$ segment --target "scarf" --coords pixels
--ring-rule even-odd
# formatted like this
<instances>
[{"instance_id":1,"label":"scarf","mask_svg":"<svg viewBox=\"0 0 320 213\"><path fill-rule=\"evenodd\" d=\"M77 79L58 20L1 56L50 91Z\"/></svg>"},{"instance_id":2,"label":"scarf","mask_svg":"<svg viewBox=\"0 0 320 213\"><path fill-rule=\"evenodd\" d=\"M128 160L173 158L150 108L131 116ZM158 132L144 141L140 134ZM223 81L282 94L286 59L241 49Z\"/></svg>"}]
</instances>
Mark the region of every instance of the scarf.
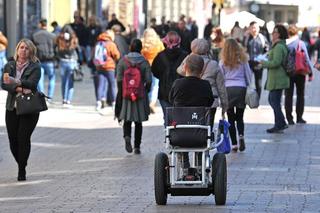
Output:
<instances>
[{"instance_id":1,"label":"scarf","mask_svg":"<svg viewBox=\"0 0 320 213\"><path fill-rule=\"evenodd\" d=\"M29 64L29 61L27 61L24 63L19 63L17 60L16 67L16 74L15 78L18 79L20 79L24 71Z\"/></svg>"},{"instance_id":2,"label":"scarf","mask_svg":"<svg viewBox=\"0 0 320 213\"><path fill-rule=\"evenodd\" d=\"M166 47L170 49L175 48L173 47L178 47L180 46L181 38L178 36L172 36L172 35L170 36L166 35L162 40Z\"/></svg>"}]
</instances>

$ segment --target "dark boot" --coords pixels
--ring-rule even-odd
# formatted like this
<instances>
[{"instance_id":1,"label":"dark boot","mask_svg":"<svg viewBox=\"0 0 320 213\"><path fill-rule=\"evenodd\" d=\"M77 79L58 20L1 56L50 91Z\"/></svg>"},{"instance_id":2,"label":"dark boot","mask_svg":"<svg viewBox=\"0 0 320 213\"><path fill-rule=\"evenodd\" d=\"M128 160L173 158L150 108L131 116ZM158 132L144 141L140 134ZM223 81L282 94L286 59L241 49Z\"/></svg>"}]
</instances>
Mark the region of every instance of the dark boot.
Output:
<instances>
[{"instance_id":1,"label":"dark boot","mask_svg":"<svg viewBox=\"0 0 320 213\"><path fill-rule=\"evenodd\" d=\"M131 136L130 138L130 136L126 136L124 137L125 143L125 148L128 153L132 153Z\"/></svg>"},{"instance_id":2,"label":"dark boot","mask_svg":"<svg viewBox=\"0 0 320 213\"><path fill-rule=\"evenodd\" d=\"M20 181L26 181L26 172L25 167L19 167L18 175L17 180Z\"/></svg>"},{"instance_id":3,"label":"dark boot","mask_svg":"<svg viewBox=\"0 0 320 213\"><path fill-rule=\"evenodd\" d=\"M134 144L134 154L141 154L140 147L141 141L136 141L135 139Z\"/></svg>"}]
</instances>

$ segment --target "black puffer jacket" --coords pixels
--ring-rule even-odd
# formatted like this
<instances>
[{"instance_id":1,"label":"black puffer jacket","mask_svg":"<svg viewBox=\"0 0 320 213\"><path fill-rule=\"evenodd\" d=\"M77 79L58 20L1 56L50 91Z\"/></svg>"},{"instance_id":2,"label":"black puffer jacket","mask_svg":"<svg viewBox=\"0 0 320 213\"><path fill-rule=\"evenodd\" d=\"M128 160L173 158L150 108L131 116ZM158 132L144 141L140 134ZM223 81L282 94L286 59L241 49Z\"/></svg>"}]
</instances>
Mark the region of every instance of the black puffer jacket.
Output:
<instances>
[{"instance_id":1,"label":"black puffer jacket","mask_svg":"<svg viewBox=\"0 0 320 213\"><path fill-rule=\"evenodd\" d=\"M159 86L158 99L160 100L169 101L168 98L173 82L177 79L181 77L176 71L179 66L183 60L183 59L189 54L180 48L175 48L171 49L167 48L166 49L159 53L154 60L152 64L151 70L154 76L159 79Z\"/></svg>"}]
</instances>

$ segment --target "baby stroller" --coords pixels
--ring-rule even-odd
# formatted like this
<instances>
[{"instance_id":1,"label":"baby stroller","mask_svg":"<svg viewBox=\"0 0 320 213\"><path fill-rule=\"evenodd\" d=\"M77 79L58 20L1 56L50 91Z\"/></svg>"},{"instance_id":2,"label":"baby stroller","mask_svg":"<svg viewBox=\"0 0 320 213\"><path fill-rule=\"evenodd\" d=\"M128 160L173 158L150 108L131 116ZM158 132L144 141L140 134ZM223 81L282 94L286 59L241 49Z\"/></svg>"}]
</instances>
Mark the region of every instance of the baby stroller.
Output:
<instances>
[{"instance_id":1,"label":"baby stroller","mask_svg":"<svg viewBox=\"0 0 320 213\"><path fill-rule=\"evenodd\" d=\"M202 107L170 107L166 109L165 130L166 136L165 140L166 146L170 154L171 158L169 163L168 155L162 152L158 153L155 158L154 175L155 201L159 205L166 205L167 201L167 195L176 196L201 196L213 194L215 198L216 205L224 205L226 201L227 179L227 167L225 154L221 153L215 153L211 159L210 155L212 150L216 149L219 145L223 143L223 130L219 129L215 140L210 124L211 117L210 108ZM182 159L187 151L187 156L191 156L189 168L183 168Z\"/></svg>"}]
</instances>

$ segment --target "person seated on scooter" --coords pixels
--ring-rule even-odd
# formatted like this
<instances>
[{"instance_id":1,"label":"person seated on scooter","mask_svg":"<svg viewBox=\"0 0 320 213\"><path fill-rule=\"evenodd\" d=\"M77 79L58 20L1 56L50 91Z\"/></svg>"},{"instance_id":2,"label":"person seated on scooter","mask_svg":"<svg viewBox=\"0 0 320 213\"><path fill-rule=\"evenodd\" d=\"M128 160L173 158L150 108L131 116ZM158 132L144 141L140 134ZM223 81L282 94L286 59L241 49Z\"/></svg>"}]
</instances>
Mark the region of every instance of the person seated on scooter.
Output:
<instances>
[{"instance_id":1,"label":"person seated on scooter","mask_svg":"<svg viewBox=\"0 0 320 213\"><path fill-rule=\"evenodd\" d=\"M201 77L202 71L204 66L204 62L201 56L195 54L191 54L187 57L185 65L184 63L184 68L186 71L186 77L175 80L170 91L169 96L169 102L175 107L210 107L214 100L210 84L207 80L202 80ZM190 166L188 154L187 152L183 152L183 159L182 168L189 168ZM182 157L179 154L178 157Z\"/></svg>"}]
</instances>

